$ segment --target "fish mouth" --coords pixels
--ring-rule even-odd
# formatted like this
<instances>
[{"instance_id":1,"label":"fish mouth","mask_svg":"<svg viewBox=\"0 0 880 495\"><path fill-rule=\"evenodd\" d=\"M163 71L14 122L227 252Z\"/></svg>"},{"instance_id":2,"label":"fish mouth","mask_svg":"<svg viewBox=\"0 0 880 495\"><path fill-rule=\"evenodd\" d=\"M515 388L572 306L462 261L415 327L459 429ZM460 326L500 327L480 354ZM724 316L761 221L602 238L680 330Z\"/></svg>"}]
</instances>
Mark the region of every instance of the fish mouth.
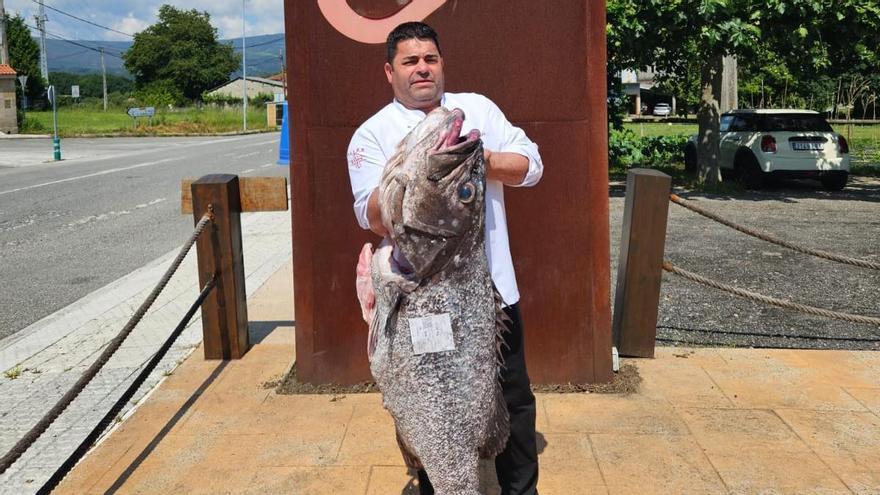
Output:
<instances>
[{"instance_id":1,"label":"fish mouth","mask_svg":"<svg viewBox=\"0 0 880 495\"><path fill-rule=\"evenodd\" d=\"M464 119L464 112L457 108L452 110L446 120L444 129L438 137L435 145L427 150L427 154L438 167L428 176L429 180L437 181L450 176L457 170L461 170L463 165L471 163L470 158L478 149L481 143L481 134L479 130L473 129L463 136L460 135Z\"/></svg>"},{"instance_id":2,"label":"fish mouth","mask_svg":"<svg viewBox=\"0 0 880 495\"><path fill-rule=\"evenodd\" d=\"M454 108L450 113L446 120L443 132L439 134L436 144L428 151L435 154L438 153L452 153L466 149L475 144L480 138L480 132L475 129L471 130L466 136L460 136L461 131L465 117L464 112L458 108Z\"/></svg>"}]
</instances>

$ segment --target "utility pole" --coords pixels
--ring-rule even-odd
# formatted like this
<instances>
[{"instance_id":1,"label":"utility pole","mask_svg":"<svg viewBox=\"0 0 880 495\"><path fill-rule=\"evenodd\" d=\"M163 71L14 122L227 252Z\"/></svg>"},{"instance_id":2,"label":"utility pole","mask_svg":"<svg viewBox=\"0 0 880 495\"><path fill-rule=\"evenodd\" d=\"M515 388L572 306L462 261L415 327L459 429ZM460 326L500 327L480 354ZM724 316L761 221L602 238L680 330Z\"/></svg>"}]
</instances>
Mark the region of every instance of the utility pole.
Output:
<instances>
[{"instance_id":1,"label":"utility pole","mask_svg":"<svg viewBox=\"0 0 880 495\"><path fill-rule=\"evenodd\" d=\"M242 0L242 72L243 94L243 131L247 131L247 108L248 104L246 70L246 28L245 5L246 0Z\"/></svg>"},{"instance_id":2,"label":"utility pole","mask_svg":"<svg viewBox=\"0 0 880 495\"><path fill-rule=\"evenodd\" d=\"M0 64L10 64L8 50L6 28L6 15L3 0L0 0Z\"/></svg>"},{"instance_id":3,"label":"utility pole","mask_svg":"<svg viewBox=\"0 0 880 495\"><path fill-rule=\"evenodd\" d=\"M104 111L107 111L108 107L107 87L106 72L105 60L104 53L104 48L100 46L100 50L102 73L103 97L103 107Z\"/></svg>"},{"instance_id":4,"label":"utility pole","mask_svg":"<svg viewBox=\"0 0 880 495\"><path fill-rule=\"evenodd\" d=\"M284 58L284 51L283 53L284 47L279 48L279 57L281 65L281 69L283 89L284 101L287 101L287 83L286 64Z\"/></svg>"},{"instance_id":5,"label":"utility pole","mask_svg":"<svg viewBox=\"0 0 880 495\"><path fill-rule=\"evenodd\" d=\"M35 17L37 27L40 32L40 62L41 74L45 82L48 82L48 70L46 50L45 39L45 23L47 20L43 0L38 0L39 8L38 13Z\"/></svg>"},{"instance_id":6,"label":"utility pole","mask_svg":"<svg viewBox=\"0 0 880 495\"><path fill-rule=\"evenodd\" d=\"M738 105L738 66L736 57L730 56L724 56L722 62L722 80L720 106L720 111L723 112L739 108Z\"/></svg>"}]
</instances>

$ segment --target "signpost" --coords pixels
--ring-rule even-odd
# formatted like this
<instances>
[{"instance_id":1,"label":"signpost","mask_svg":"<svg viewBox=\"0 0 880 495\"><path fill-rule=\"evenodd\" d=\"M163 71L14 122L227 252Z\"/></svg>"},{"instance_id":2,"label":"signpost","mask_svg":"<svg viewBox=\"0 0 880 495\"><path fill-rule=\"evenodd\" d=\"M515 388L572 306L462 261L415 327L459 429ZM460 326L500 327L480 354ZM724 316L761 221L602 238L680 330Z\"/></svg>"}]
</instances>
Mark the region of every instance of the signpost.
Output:
<instances>
[{"instance_id":1,"label":"signpost","mask_svg":"<svg viewBox=\"0 0 880 495\"><path fill-rule=\"evenodd\" d=\"M53 111L53 150L54 160L59 161L61 160L61 155L60 140L58 136L57 111L56 96L54 85L50 85L47 91L48 97L52 105Z\"/></svg>"},{"instance_id":2,"label":"signpost","mask_svg":"<svg viewBox=\"0 0 880 495\"><path fill-rule=\"evenodd\" d=\"M133 107L128 109L127 114L136 122L137 118L142 117L148 117L150 126L152 123L152 118L155 114L155 107Z\"/></svg>"},{"instance_id":3,"label":"signpost","mask_svg":"<svg viewBox=\"0 0 880 495\"><path fill-rule=\"evenodd\" d=\"M22 88L22 109L23 111L27 109L27 94L26 85L28 77L27 75L20 75L18 78Z\"/></svg>"}]
</instances>

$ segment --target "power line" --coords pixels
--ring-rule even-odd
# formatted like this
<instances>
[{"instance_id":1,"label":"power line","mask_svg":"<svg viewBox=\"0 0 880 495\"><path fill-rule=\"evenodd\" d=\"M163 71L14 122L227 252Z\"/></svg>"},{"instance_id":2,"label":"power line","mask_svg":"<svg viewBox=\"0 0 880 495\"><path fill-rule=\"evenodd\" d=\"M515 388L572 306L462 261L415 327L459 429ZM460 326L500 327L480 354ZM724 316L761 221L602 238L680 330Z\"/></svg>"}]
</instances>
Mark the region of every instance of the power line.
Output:
<instances>
[{"instance_id":1,"label":"power line","mask_svg":"<svg viewBox=\"0 0 880 495\"><path fill-rule=\"evenodd\" d=\"M71 40L67 39L60 35L46 31L45 30L45 34L54 38L54 39L78 46L82 48L100 53L101 49L90 46ZM123 58L121 54L116 54L105 50L103 51L108 55L118 58L122 59ZM35 27L28 24L24 25L28 27L34 29L39 29Z\"/></svg>"},{"instance_id":2,"label":"power line","mask_svg":"<svg viewBox=\"0 0 880 495\"><path fill-rule=\"evenodd\" d=\"M105 26L96 23L76 16L72 14L66 12L59 9L43 3L43 6L48 9L52 10L61 14L105 30L116 33L133 38L134 35L127 33ZM36 0L31 0L36 3L41 3Z\"/></svg>"},{"instance_id":3,"label":"power line","mask_svg":"<svg viewBox=\"0 0 880 495\"><path fill-rule=\"evenodd\" d=\"M284 36L280 36L280 37L263 42L255 44L251 44L247 45L247 48L253 48L270 44L275 43L279 41L283 40L286 38ZM241 47L233 47L235 51L236 50L240 50L243 48Z\"/></svg>"}]
</instances>

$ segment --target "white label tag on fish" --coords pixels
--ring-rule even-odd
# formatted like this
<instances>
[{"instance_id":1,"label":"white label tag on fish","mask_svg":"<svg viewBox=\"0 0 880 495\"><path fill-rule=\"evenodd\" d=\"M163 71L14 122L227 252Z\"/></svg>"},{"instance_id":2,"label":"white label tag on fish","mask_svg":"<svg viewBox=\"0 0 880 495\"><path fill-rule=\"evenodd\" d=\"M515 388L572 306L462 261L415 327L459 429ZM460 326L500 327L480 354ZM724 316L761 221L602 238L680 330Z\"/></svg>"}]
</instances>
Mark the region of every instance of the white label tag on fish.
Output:
<instances>
[{"instance_id":1,"label":"white label tag on fish","mask_svg":"<svg viewBox=\"0 0 880 495\"><path fill-rule=\"evenodd\" d=\"M433 315L409 319L409 325L414 354L418 355L423 354L454 350L455 348L450 317L448 313Z\"/></svg>"}]
</instances>

